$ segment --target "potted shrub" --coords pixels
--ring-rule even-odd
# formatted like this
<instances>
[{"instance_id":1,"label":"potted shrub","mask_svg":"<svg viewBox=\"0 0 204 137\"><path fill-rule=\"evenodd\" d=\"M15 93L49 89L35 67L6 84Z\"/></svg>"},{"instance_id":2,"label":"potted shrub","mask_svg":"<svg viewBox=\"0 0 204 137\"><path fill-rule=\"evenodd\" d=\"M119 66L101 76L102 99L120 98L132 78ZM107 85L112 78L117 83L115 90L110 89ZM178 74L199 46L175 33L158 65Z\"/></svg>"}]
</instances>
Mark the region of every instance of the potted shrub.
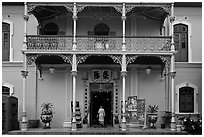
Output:
<instances>
[{"instance_id":1,"label":"potted shrub","mask_svg":"<svg viewBox=\"0 0 204 137\"><path fill-rule=\"evenodd\" d=\"M149 124L150 122L150 128L152 128L156 129L155 124L157 121L158 117L157 113L159 109L159 106L157 105L149 105L147 109L148 115L147 114L148 119L147 117Z\"/></svg>"},{"instance_id":2,"label":"potted shrub","mask_svg":"<svg viewBox=\"0 0 204 137\"><path fill-rule=\"evenodd\" d=\"M53 104L49 103L44 103L40 106L42 107L41 118L41 119L44 124L44 129L52 128L50 126L50 124L51 120L52 122L53 114Z\"/></svg>"}]
</instances>

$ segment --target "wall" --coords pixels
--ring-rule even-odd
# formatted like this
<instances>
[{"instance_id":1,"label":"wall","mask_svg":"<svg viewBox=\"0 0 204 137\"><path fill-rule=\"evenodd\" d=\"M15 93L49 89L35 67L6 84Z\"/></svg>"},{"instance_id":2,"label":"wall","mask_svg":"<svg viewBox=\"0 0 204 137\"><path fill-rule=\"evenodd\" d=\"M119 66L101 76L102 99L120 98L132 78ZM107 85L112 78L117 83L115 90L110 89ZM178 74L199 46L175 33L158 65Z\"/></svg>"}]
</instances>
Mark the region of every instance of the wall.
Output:
<instances>
[{"instance_id":1,"label":"wall","mask_svg":"<svg viewBox=\"0 0 204 137\"><path fill-rule=\"evenodd\" d=\"M177 21L185 23L185 22L190 24L191 25L190 36L190 44L191 50L192 50L190 54L192 54L192 62L202 62L202 50L199 49L202 49L202 31L199 30L202 30L202 8L187 8L175 7L175 14L176 20L174 21Z\"/></svg>"}]
</instances>

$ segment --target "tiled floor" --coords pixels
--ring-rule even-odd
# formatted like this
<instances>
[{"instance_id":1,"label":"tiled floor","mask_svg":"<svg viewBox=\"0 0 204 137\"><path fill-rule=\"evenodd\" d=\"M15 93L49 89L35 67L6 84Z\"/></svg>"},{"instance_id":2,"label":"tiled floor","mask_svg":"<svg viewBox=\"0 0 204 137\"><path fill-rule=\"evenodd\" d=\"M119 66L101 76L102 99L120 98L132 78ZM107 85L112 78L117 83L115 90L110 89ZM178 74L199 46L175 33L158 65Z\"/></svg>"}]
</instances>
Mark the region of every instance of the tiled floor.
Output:
<instances>
[{"instance_id":1,"label":"tiled floor","mask_svg":"<svg viewBox=\"0 0 204 137\"><path fill-rule=\"evenodd\" d=\"M115 127L97 128L91 127L89 128L80 128L76 130L78 131L71 131L71 129L69 128L56 128L46 129L38 128L28 129L28 130L23 132L19 130L17 131L11 131L7 134L12 135L90 135L97 134L106 135L112 134L117 135L179 135L188 134L184 131L179 132L175 131L171 131L170 129L158 129L160 128L154 129L146 129L144 130L140 128L130 128L126 131L122 131L118 128L120 127Z\"/></svg>"}]
</instances>

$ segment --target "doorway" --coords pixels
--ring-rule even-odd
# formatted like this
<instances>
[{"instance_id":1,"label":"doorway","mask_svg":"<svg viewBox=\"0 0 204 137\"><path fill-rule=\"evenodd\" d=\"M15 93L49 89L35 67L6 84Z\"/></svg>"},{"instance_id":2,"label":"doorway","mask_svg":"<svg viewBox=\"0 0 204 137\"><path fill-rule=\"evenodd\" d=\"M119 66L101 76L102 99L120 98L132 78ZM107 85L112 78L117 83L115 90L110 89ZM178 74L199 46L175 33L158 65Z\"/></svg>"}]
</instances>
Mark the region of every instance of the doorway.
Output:
<instances>
[{"instance_id":1,"label":"doorway","mask_svg":"<svg viewBox=\"0 0 204 137\"><path fill-rule=\"evenodd\" d=\"M113 83L90 83L90 126L98 126L99 124L97 116L98 112L98 111L101 105L103 107L105 111L105 115L104 122L105 126L113 126L113 92Z\"/></svg>"}]
</instances>

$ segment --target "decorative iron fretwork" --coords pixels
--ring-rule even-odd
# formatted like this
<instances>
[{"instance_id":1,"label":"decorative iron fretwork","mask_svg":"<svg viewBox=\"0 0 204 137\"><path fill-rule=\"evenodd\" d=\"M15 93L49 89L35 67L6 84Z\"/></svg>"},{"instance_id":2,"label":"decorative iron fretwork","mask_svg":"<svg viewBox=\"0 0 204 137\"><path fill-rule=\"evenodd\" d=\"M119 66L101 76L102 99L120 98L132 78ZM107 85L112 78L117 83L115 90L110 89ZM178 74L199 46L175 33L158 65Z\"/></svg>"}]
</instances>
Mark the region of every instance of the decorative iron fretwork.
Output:
<instances>
[{"instance_id":1,"label":"decorative iron fretwork","mask_svg":"<svg viewBox=\"0 0 204 137\"><path fill-rule=\"evenodd\" d=\"M37 60L38 57L42 55L32 54L27 54L26 56L27 60L27 64L30 65Z\"/></svg>"},{"instance_id":2,"label":"decorative iron fretwork","mask_svg":"<svg viewBox=\"0 0 204 137\"><path fill-rule=\"evenodd\" d=\"M126 65L127 65L134 62L138 56L136 55L126 55Z\"/></svg>"},{"instance_id":3,"label":"decorative iron fretwork","mask_svg":"<svg viewBox=\"0 0 204 137\"><path fill-rule=\"evenodd\" d=\"M120 5L113 5L113 6L116 10L117 11L122 14L123 10L123 5L122 4ZM137 6L136 5L130 6L132 5L125 5L125 13L127 13L131 11L132 11L133 8Z\"/></svg>"},{"instance_id":4,"label":"decorative iron fretwork","mask_svg":"<svg viewBox=\"0 0 204 137\"><path fill-rule=\"evenodd\" d=\"M86 62L84 61L90 56L92 55L84 55L78 54L76 55L77 59L77 65L80 63Z\"/></svg>"},{"instance_id":5,"label":"decorative iron fretwork","mask_svg":"<svg viewBox=\"0 0 204 137\"><path fill-rule=\"evenodd\" d=\"M72 64L72 59L73 55L69 54L64 54L62 55L57 55L60 56L64 61L64 62Z\"/></svg>"},{"instance_id":6,"label":"decorative iron fretwork","mask_svg":"<svg viewBox=\"0 0 204 137\"><path fill-rule=\"evenodd\" d=\"M170 66L171 62L169 61L171 61L171 57L169 56L164 56L160 55L162 56L156 56L160 58L165 65Z\"/></svg>"},{"instance_id":7,"label":"decorative iron fretwork","mask_svg":"<svg viewBox=\"0 0 204 137\"><path fill-rule=\"evenodd\" d=\"M38 50L42 51L42 50L46 51L51 50L59 51L64 50L72 50L72 39L74 38L67 36L50 36L42 35L44 36L34 35L36 36L32 35L27 35L27 50Z\"/></svg>"},{"instance_id":8,"label":"decorative iron fretwork","mask_svg":"<svg viewBox=\"0 0 204 137\"><path fill-rule=\"evenodd\" d=\"M115 63L120 63L118 64L122 65L122 55L107 55L112 58Z\"/></svg>"}]
</instances>

